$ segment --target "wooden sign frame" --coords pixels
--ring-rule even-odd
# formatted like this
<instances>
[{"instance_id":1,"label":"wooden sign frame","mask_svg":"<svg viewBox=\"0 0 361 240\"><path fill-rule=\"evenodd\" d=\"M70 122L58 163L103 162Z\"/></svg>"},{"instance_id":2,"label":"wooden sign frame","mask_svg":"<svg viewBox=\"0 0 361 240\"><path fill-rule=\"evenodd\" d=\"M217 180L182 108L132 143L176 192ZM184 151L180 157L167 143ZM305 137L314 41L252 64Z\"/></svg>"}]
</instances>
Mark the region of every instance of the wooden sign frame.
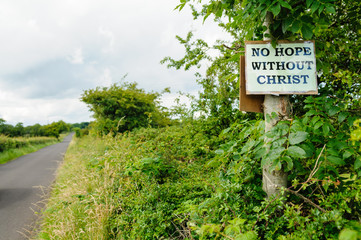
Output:
<instances>
[{"instance_id":1,"label":"wooden sign frame","mask_svg":"<svg viewBox=\"0 0 361 240\"><path fill-rule=\"evenodd\" d=\"M264 95L247 95L246 92L245 70L245 56L241 56L240 59L240 83L239 100L240 104L239 107L240 111L251 112L257 112L262 113L263 109Z\"/></svg>"}]
</instances>

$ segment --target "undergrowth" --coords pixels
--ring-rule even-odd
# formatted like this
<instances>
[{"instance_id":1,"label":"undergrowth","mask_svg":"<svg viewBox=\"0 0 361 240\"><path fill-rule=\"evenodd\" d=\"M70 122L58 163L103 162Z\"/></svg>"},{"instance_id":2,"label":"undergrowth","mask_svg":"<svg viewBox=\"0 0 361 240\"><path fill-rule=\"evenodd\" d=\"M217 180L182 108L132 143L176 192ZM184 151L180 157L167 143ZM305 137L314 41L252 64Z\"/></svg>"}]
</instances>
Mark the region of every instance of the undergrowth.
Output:
<instances>
[{"instance_id":1,"label":"undergrowth","mask_svg":"<svg viewBox=\"0 0 361 240\"><path fill-rule=\"evenodd\" d=\"M40 149L50 145L58 142L57 138L51 137L31 137L27 138L23 137L7 137L3 135L0 135L0 164L3 164L11 160L15 159L19 157L36 151Z\"/></svg>"},{"instance_id":2,"label":"undergrowth","mask_svg":"<svg viewBox=\"0 0 361 240\"><path fill-rule=\"evenodd\" d=\"M75 140L71 146L59 175L47 208L44 213L44 218L38 239L361 239L361 199L360 160L359 125L340 109L335 109L333 104L323 105L309 98L307 107L314 109L303 118L279 123L266 137L273 138L269 146L264 146L264 121L241 119L215 136L207 133L199 119L181 125L155 129L149 128L137 130L113 137L107 136L100 138L88 136ZM271 162L274 168L282 167L289 172L289 184L284 198L267 199L262 189L262 165ZM274 154L267 153L266 149L270 149Z\"/></svg>"}]
</instances>

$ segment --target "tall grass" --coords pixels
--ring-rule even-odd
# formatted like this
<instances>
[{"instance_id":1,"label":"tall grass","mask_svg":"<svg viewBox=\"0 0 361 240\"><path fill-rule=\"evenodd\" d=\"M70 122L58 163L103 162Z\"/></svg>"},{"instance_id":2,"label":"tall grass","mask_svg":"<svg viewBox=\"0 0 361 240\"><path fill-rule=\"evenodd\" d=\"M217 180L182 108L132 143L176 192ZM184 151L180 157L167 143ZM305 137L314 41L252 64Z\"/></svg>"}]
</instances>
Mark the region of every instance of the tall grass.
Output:
<instances>
[{"instance_id":1,"label":"tall grass","mask_svg":"<svg viewBox=\"0 0 361 240\"><path fill-rule=\"evenodd\" d=\"M107 222L113 210L114 201L111 197L111 187L114 183L111 176L115 174L115 170L106 163L103 168L92 168L88 165L90 161L100 161L107 152L107 147L103 141L89 137L85 137L81 139L75 138L70 144L62 166L58 171L58 175L57 180L53 187L52 194L48 202L47 208L43 214L43 219L38 239L109 239L108 236Z\"/></svg>"},{"instance_id":2,"label":"tall grass","mask_svg":"<svg viewBox=\"0 0 361 240\"><path fill-rule=\"evenodd\" d=\"M13 138L2 135L0 135L0 164L3 164L9 161L19 157L36 151L42 148L47 146L58 142L57 138L49 137L19 137Z\"/></svg>"},{"instance_id":3,"label":"tall grass","mask_svg":"<svg viewBox=\"0 0 361 240\"><path fill-rule=\"evenodd\" d=\"M204 137L197 134L188 134L185 129L174 127L160 129L145 129L113 138L109 137L97 138L90 136L86 136L82 138L74 138L69 147L62 165L58 171L58 175L40 225L41 225L37 239L147 239L169 239L185 239L181 237L190 234L190 229L179 218L184 215L181 209L184 203L197 202L203 196L208 195L211 188L205 187L203 165L198 163L204 161L197 157L208 151L204 144ZM208 174L207 182L212 176Z\"/></svg>"}]
</instances>

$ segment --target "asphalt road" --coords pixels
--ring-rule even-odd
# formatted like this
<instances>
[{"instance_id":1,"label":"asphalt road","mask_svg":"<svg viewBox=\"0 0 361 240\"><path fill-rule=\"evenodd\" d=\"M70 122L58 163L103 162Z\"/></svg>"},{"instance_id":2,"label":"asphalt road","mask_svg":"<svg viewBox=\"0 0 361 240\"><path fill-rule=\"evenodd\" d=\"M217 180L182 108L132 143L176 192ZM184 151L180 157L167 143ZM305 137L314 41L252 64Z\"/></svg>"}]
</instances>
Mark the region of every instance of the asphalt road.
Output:
<instances>
[{"instance_id":1,"label":"asphalt road","mask_svg":"<svg viewBox=\"0 0 361 240\"><path fill-rule=\"evenodd\" d=\"M43 148L36 152L24 156L0 166L0 240L20 240L27 239L31 235L40 211L44 204L50 186L54 180L56 170L62 160L73 135L72 133L65 138L63 142Z\"/></svg>"}]
</instances>

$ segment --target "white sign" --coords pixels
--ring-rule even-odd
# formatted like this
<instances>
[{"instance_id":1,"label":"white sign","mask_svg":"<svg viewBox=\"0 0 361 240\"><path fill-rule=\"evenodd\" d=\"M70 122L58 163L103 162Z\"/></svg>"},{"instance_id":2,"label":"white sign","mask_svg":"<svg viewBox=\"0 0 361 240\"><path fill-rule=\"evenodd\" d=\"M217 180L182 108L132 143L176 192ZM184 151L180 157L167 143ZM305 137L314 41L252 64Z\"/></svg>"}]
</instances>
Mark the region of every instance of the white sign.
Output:
<instances>
[{"instance_id":1,"label":"white sign","mask_svg":"<svg viewBox=\"0 0 361 240\"><path fill-rule=\"evenodd\" d=\"M313 41L284 42L280 41L274 49L270 42L262 41L251 41L245 42L246 86L246 93L249 94L318 94L317 85L315 46Z\"/></svg>"}]
</instances>

